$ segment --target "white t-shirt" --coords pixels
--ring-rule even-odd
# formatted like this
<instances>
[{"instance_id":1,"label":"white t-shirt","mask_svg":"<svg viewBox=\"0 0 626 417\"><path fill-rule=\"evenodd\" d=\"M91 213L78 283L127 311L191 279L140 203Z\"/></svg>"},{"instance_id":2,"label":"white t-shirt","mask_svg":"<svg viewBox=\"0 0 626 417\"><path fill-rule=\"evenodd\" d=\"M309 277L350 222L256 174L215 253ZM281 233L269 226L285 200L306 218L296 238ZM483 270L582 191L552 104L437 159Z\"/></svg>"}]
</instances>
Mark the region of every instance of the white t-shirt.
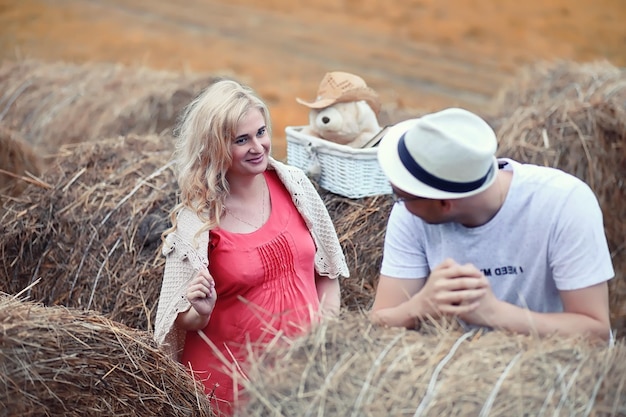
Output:
<instances>
[{"instance_id":1,"label":"white t-shirt","mask_svg":"<svg viewBox=\"0 0 626 417\"><path fill-rule=\"evenodd\" d=\"M448 257L460 264L470 263L480 269L490 281L493 291L498 299L538 312L561 312L563 308L558 290L574 290L588 287L612 279L614 272L603 226L602 213L594 193L583 181L560 170L532 165L523 164L507 159L501 159L505 169L513 172L510 188L502 208L488 223L478 227L468 228L456 223L430 225L410 213L403 204L396 204L392 209L386 231L381 274L394 278L421 279L428 277L431 270Z\"/></svg>"}]
</instances>

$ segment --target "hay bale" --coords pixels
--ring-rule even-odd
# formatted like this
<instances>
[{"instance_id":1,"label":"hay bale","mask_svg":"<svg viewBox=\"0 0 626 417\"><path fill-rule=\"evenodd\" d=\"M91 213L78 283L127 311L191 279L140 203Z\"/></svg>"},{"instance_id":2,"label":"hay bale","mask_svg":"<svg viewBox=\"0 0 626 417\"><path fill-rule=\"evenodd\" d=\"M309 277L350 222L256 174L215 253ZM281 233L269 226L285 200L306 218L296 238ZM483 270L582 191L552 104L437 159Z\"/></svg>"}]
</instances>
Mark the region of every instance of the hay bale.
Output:
<instances>
[{"instance_id":1,"label":"hay bale","mask_svg":"<svg viewBox=\"0 0 626 417\"><path fill-rule=\"evenodd\" d=\"M0 349L2 359L0 363L0 415L25 416L206 416L213 415L201 385L195 382L186 371L157 348L149 333L129 328L91 312L73 310L60 307L44 307L0 294Z\"/></svg>"},{"instance_id":2,"label":"hay bale","mask_svg":"<svg viewBox=\"0 0 626 417\"><path fill-rule=\"evenodd\" d=\"M19 195L25 189L29 182L33 182L32 177L40 175L42 166L42 162L40 156L36 154L32 146L25 141L15 132L0 125L0 197L2 203L8 196L14 197Z\"/></svg>"},{"instance_id":3,"label":"hay bale","mask_svg":"<svg viewBox=\"0 0 626 417\"><path fill-rule=\"evenodd\" d=\"M545 339L501 333L464 333L451 325L431 326L420 332L371 326L364 314L352 313L337 321L323 323L309 334L295 340L288 346L276 346L250 362L249 380L243 382L250 399L238 416L282 415L287 416L480 416L567 415L626 416L626 346L621 343L612 348L593 346L582 340L553 337Z\"/></svg>"},{"instance_id":4,"label":"hay bale","mask_svg":"<svg viewBox=\"0 0 626 417\"><path fill-rule=\"evenodd\" d=\"M548 62L538 62L521 68L509 82L501 87L496 94L492 104L501 114L509 114L519 107L531 107L543 104L546 100L563 101L574 99L584 100L597 93L604 97L610 96L614 93L624 95L620 92L625 86L625 70L616 67L607 61L598 61L586 63L580 63L563 60Z\"/></svg>"},{"instance_id":5,"label":"hay bale","mask_svg":"<svg viewBox=\"0 0 626 417\"><path fill-rule=\"evenodd\" d=\"M183 107L188 104L197 93L215 80L215 76L176 73L104 63L73 64L62 62L51 63L33 60L16 61L4 61L0 67L0 120L7 126L20 132L27 141L48 153L56 152L58 145L83 141L94 141L119 135L160 133L170 131Z\"/></svg>"},{"instance_id":6,"label":"hay bale","mask_svg":"<svg viewBox=\"0 0 626 417\"><path fill-rule=\"evenodd\" d=\"M626 224L623 220L626 216L626 184L624 180L626 176L626 72L605 63L582 64L559 62L538 64L522 71L518 80L501 92L494 107L500 109L496 117L498 121L499 154L523 162L558 168L574 175L588 183L598 197L604 216L605 229L616 272L616 278L610 282L611 319L619 334L626 334L626 245L623 240L626 235Z\"/></svg>"},{"instance_id":7,"label":"hay bale","mask_svg":"<svg viewBox=\"0 0 626 417\"><path fill-rule=\"evenodd\" d=\"M14 295L28 287L27 295L30 299L44 304L96 310L111 319L135 328L148 330L153 322L162 278L164 259L159 255L160 233L169 225L168 212L176 200L174 175L170 169L171 141L154 136L130 136L62 147L53 165L43 174L43 181L49 184L48 190L31 184L19 198L4 205L5 212L0 220L0 290Z\"/></svg>"},{"instance_id":8,"label":"hay bale","mask_svg":"<svg viewBox=\"0 0 626 417\"><path fill-rule=\"evenodd\" d=\"M373 301L380 271L385 233L387 221L393 202L391 198L387 195L351 199L343 197L322 189L318 189L319 193L327 208L335 226L339 240L344 252L350 273L350 277L341 280L342 294L342 306L352 311L369 310Z\"/></svg>"},{"instance_id":9,"label":"hay bale","mask_svg":"<svg viewBox=\"0 0 626 417\"><path fill-rule=\"evenodd\" d=\"M383 126L393 125L405 120L421 117L424 114L429 112L423 109L407 107L398 102L386 102L382 104L379 114L377 116L379 124Z\"/></svg>"}]
</instances>

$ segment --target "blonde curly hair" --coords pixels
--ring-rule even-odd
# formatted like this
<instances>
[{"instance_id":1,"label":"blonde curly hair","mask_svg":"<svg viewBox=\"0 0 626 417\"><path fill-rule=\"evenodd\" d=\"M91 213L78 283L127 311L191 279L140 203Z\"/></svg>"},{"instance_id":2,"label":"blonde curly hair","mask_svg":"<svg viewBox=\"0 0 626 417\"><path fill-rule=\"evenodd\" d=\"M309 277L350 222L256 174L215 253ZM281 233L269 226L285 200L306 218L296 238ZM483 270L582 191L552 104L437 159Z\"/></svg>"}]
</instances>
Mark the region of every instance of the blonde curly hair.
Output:
<instances>
[{"instance_id":1,"label":"blonde curly hair","mask_svg":"<svg viewBox=\"0 0 626 417\"><path fill-rule=\"evenodd\" d=\"M220 218L230 189L225 175L232 162L230 146L241 121L251 109L258 109L264 117L268 134L271 138L271 122L267 106L263 101L251 88L231 79L222 79L213 83L204 90L184 109L180 122L175 131L176 145L173 155L179 188L179 201L170 214L172 227L163 233L163 237L175 230L177 214L184 208L193 210L205 224L196 235L219 225Z\"/></svg>"}]
</instances>

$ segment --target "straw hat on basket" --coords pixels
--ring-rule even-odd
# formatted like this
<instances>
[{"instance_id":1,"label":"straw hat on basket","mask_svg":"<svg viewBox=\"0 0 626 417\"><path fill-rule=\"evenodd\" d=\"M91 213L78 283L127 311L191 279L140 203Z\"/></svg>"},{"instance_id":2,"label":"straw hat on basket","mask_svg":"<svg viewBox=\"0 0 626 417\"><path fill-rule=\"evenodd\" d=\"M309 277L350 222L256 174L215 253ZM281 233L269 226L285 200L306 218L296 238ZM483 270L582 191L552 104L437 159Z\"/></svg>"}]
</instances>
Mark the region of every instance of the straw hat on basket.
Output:
<instances>
[{"instance_id":1,"label":"straw hat on basket","mask_svg":"<svg viewBox=\"0 0 626 417\"><path fill-rule=\"evenodd\" d=\"M367 86L364 80L358 76L347 72L334 71L325 74L319 86L316 99L313 101L306 101L296 97L297 102L313 109L320 109L328 107L336 103L364 100L368 103L375 113L379 112L381 106L378 95L374 90Z\"/></svg>"}]
</instances>

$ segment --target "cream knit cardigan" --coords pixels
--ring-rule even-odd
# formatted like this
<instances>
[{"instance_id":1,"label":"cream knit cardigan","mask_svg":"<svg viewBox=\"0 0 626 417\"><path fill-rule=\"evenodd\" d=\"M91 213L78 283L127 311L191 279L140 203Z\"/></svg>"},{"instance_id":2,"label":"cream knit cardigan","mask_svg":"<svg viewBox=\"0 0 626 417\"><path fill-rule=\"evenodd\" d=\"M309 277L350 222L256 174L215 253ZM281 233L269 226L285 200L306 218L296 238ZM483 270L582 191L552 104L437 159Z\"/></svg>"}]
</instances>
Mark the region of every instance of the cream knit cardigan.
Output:
<instances>
[{"instance_id":1,"label":"cream knit cardigan","mask_svg":"<svg viewBox=\"0 0 626 417\"><path fill-rule=\"evenodd\" d=\"M179 312L187 311L190 307L185 295L187 284L195 275L198 270L208 266L208 249L209 231L204 232L194 239L196 233L204 224L195 213L188 209L184 209L178 214L177 229L167 236L162 248L166 261L161 291L157 309L154 338L158 344L173 358L178 358L184 343L185 332L173 325ZM290 194L296 207L304 219L316 245L315 268L319 275L335 278L340 276L349 277L349 271L331 218L320 196L303 171L270 158L269 169L274 169Z\"/></svg>"}]
</instances>

